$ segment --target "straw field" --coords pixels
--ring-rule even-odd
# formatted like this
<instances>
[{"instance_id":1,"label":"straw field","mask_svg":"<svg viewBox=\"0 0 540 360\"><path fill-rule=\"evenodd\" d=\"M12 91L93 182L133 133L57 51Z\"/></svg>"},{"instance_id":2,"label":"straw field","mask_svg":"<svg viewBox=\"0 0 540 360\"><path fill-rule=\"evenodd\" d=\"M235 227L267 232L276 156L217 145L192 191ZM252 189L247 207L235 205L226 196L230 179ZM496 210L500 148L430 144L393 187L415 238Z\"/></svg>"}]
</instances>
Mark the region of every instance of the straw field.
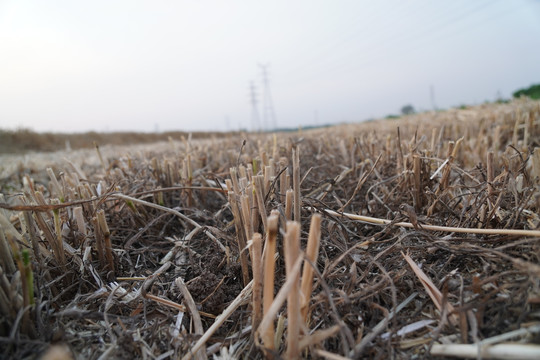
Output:
<instances>
[{"instance_id":1,"label":"straw field","mask_svg":"<svg viewBox=\"0 0 540 360\"><path fill-rule=\"evenodd\" d=\"M506 104L493 104L315 130L273 134L238 134L204 139L178 138L152 145L101 148L49 154L3 155L0 167L0 353L7 358L82 359L333 359L442 358L446 357L540 359L540 101L518 99Z\"/></svg>"}]
</instances>

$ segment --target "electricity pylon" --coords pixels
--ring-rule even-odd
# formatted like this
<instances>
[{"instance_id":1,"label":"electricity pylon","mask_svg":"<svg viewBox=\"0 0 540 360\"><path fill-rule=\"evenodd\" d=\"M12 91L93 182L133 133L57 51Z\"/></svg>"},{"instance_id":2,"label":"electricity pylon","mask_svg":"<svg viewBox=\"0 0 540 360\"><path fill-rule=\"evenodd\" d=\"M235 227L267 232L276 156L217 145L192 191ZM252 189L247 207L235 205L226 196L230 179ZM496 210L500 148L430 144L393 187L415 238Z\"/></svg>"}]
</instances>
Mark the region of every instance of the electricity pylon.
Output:
<instances>
[{"instance_id":1,"label":"electricity pylon","mask_svg":"<svg viewBox=\"0 0 540 360\"><path fill-rule=\"evenodd\" d=\"M262 130L260 128L259 113L257 105L257 98L256 94L255 85L253 81L251 81L250 84L250 100L252 109L251 118L251 130L254 131L258 131Z\"/></svg>"},{"instance_id":2,"label":"electricity pylon","mask_svg":"<svg viewBox=\"0 0 540 360\"><path fill-rule=\"evenodd\" d=\"M276 129L277 127L276 119L275 114L270 88L267 69L269 66L269 64L257 64L260 68L262 73L263 89L263 107L262 111L263 127L265 130L272 129Z\"/></svg>"}]
</instances>

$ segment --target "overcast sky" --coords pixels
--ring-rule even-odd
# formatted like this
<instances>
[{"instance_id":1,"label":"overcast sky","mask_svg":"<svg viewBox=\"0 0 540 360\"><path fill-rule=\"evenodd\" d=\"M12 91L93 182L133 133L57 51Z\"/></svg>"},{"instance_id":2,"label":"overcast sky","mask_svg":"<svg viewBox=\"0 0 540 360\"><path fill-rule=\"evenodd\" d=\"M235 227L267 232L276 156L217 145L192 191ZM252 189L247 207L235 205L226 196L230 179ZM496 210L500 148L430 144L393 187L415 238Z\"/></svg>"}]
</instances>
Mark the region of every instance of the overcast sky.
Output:
<instances>
[{"instance_id":1,"label":"overcast sky","mask_svg":"<svg viewBox=\"0 0 540 360\"><path fill-rule=\"evenodd\" d=\"M208 1L128 1L102 0L84 1L0 0L0 128L29 128L39 131L76 132L80 131L233 130L272 126L271 117L263 115L264 85L260 63L266 66L276 125L280 127L359 121L399 112L403 105L411 104L418 110L423 110L492 101L499 95L507 99L516 89L540 82L540 0L381 1L337 0L281 1L230 0ZM258 124L253 120L249 83L254 82L259 109Z\"/></svg>"}]
</instances>

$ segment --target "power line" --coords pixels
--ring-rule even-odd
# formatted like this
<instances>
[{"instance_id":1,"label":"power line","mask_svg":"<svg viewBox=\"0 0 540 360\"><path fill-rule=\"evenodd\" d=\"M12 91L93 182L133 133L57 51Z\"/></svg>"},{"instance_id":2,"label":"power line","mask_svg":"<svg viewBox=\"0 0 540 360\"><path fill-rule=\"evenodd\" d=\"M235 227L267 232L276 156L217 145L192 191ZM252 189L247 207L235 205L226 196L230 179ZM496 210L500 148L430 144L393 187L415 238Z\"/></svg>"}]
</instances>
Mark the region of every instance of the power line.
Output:
<instances>
[{"instance_id":1,"label":"power line","mask_svg":"<svg viewBox=\"0 0 540 360\"><path fill-rule=\"evenodd\" d=\"M487 1L477 6L468 8L464 11L454 12L449 16L440 18L431 22L420 30L412 33L403 31L396 36L396 32L392 31L389 38L383 40L379 40L373 47L367 49L363 49L363 54L371 55L376 50L383 50L396 43L401 44L408 44L411 42L417 42L433 36L451 25L462 20L479 11L493 4L498 1ZM320 58L316 61L311 63L309 67L320 67L315 64L325 65L325 63L330 65L317 72L323 72L327 74L338 71L345 71L346 69L354 66L356 68L368 65L375 62L386 58L386 56L373 57L361 56L366 60L361 63L356 62L348 66L343 66L336 64L339 62L343 64L344 61L349 61L356 51L354 48L352 53L348 51L338 58L341 60L333 61L326 61ZM301 68L305 70L305 63ZM404 52L410 52L410 48ZM328 55L325 59L328 60Z\"/></svg>"},{"instance_id":2,"label":"power line","mask_svg":"<svg viewBox=\"0 0 540 360\"><path fill-rule=\"evenodd\" d=\"M316 43L311 48L316 51L313 57L314 61L305 62L300 64L291 70L285 72L284 77L286 78L297 73L300 70L304 70L307 68L315 68L319 65L324 65L332 62L332 57L335 58L336 50L343 48L349 43L364 39L367 32L367 38L371 38L371 32L373 29L368 28L369 24L365 21L358 21L362 26L349 31L342 31L346 34L340 36L333 42L325 46L321 46L320 41L321 34L311 34L311 38L315 39ZM398 15L407 9L407 2L400 2L398 6L392 6L389 8L383 8L384 17L382 22L378 22L379 27L389 29L394 26L398 26L400 22L396 23L394 15ZM303 54L313 52L308 46L306 49L305 42L297 47L297 52ZM363 13L369 13L369 9L363 9ZM403 20L403 17L398 17L398 21ZM358 14L355 14L354 18L358 18Z\"/></svg>"},{"instance_id":3,"label":"power line","mask_svg":"<svg viewBox=\"0 0 540 360\"><path fill-rule=\"evenodd\" d=\"M475 23L458 29L450 33L441 33L441 31L456 23L485 8L498 1L489 1L476 7L464 14L456 16L449 20L443 23L436 24L422 33L423 36L409 37L401 40L400 43L409 43L410 39L413 45L400 52L400 57L402 58L420 47L423 41L429 40L433 41L442 38L448 38L454 35L474 28L487 21L515 10L514 8L498 13L494 16L489 17ZM360 63L356 63L354 67L362 67L376 62L380 62L386 60L386 56L385 55L373 58Z\"/></svg>"}]
</instances>

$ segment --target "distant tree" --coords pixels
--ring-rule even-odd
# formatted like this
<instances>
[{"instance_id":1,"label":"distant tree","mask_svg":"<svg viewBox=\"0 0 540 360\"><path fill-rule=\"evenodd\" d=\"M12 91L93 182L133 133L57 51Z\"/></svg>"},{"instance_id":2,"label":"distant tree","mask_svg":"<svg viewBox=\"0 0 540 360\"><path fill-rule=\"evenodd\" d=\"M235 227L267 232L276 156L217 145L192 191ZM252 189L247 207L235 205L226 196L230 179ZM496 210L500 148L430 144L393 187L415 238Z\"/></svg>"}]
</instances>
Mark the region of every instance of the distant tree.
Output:
<instances>
[{"instance_id":1,"label":"distant tree","mask_svg":"<svg viewBox=\"0 0 540 360\"><path fill-rule=\"evenodd\" d=\"M407 105L406 105L401 108L401 112L403 115L407 115L414 114L415 112L415 110L413 106L409 104Z\"/></svg>"},{"instance_id":2,"label":"distant tree","mask_svg":"<svg viewBox=\"0 0 540 360\"><path fill-rule=\"evenodd\" d=\"M529 87L524 89L520 89L518 90L513 93L513 97L517 98L522 96L526 96L531 98L532 99L540 99L540 84L534 84L536 85L532 85Z\"/></svg>"}]
</instances>

